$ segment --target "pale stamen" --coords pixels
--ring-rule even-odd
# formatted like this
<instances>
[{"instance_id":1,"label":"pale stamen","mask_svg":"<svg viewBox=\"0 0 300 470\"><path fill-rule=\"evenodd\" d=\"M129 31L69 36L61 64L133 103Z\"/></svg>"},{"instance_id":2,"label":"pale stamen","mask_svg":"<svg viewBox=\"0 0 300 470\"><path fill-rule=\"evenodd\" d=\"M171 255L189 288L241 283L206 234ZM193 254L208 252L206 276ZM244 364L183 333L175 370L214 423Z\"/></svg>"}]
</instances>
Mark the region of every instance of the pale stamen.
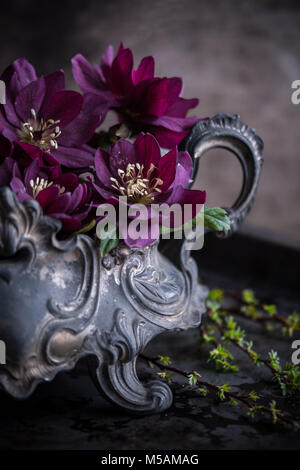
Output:
<instances>
[{"instance_id":1,"label":"pale stamen","mask_svg":"<svg viewBox=\"0 0 300 470\"><path fill-rule=\"evenodd\" d=\"M49 187L53 184L53 182L49 182L43 178L40 179L38 176L34 182L34 180L30 180L30 185L32 189L33 196L36 200L36 198L41 191ZM60 188L64 190L62 191L61 189L61 193L64 192L65 188Z\"/></svg>"},{"instance_id":2,"label":"pale stamen","mask_svg":"<svg viewBox=\"0 0 300 470\"><path fill-rule=\"evenodd\" d=\"M57 138L62 134L58 125L60 120L49 119L46 121L42 118L39 120L34 109L31 109L31 113L32 117L26 122L22 123L22 128L17 131L21 141L26 142L39 147L46 151L52 150L58 148Z\"/></svg>"},{"instance_id":3,"label":"pale stamen","mask_svg":"<svg viewBox=\"0 0 300 470\"><path fill-rule=\"evenodd\" d=\"M162 191L158 186L162 185L163 181L159 178L151 178L151 175L156 167L152 164L147 172L146 179L144 176L144 165L137 164L128 164L125 171L121 169L118 169L118 174L119 180L111 176L112 187L118 191L123 196L127 196L130 201L148 204L154 201L156 195Z\"/></svg>"}]
</instances>

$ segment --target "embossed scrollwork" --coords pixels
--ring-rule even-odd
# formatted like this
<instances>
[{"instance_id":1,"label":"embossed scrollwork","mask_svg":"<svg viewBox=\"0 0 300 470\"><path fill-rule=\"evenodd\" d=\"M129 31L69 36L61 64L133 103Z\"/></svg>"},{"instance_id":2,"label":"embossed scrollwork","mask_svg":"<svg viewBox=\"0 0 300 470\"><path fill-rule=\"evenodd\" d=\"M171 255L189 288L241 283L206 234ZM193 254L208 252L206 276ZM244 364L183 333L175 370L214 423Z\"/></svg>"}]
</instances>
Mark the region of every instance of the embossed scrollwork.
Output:
<instances>
[{"instance_id":1,"label":"embossed scrollwork","mask_svg":"<svg viewBox=\"0 0 300 470\"><path fill-rule=\"evenodd\" d=\"M0 296L1 300L0 337L7 345L7 364L0 367L0 386L14 397L25 398L31 394L39 382L52 380L59 371L71 369L82 356L97 356L98 365L94 371L97 384L110 400L130 411L146 413L163 411L172 404L172 393L167 385L155 379L142 385L136 371L136 358L152 338L167 330L191 328L200 324L208 289L199 283L196 263L183 242L180 257L181 271L159 252L157 243L143 249L118 246L110 255L100 260L100 251L97 242L87 235L75 235L63 240L59 239L60 222L44 215L36 200L20 203L9 188L0 188ZM243 125L238 117L222 114L210 120L198 122L180 147L189 151L196 163L205 152L214 146L222 146L234 152L242 163L244 174L244 182L241 194L229 214L232 220L232 232L242 221L253 203L262 162L262 142L253 130Z\"/></svg>"}]
</instances>

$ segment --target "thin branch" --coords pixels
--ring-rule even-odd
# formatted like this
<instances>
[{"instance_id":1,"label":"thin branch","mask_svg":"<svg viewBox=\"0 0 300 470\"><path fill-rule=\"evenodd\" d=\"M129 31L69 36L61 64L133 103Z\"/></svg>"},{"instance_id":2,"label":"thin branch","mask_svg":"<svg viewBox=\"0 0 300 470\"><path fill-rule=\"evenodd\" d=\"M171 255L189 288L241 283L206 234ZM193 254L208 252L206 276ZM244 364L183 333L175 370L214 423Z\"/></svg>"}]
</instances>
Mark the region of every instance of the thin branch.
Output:
<instances>
[{"instance_id":1,"label":"thin branch","mask_svg":"<svg viewBox=\"0 0 300 470\"><path fill-rule=\"evenodd\" d=\"M292 327L288 319L279 313L275 313L271 316L264 315L260 313L257 317L254 318L248 315L244 312L239 309L229 308L221 308L229 313L240 315L245 318L259 322L265 322L276 321L281 324L287 327ZM244 301L240 293L235 291L226 290L223 294L227 295L236 300L241 304L245 306L250 305ZM264 302L258 300L258 304L256 305L259 309L263 310L264 306Z\"/></svg>"},{"instance_id":2,"label":"thin branch","mask_svg":"<svg viewBox=\"0 0 300 470\"><path fill-rule=\"evenodd\" d=\"M191 374L195 374L195 371L189 372L179 368L175 366L163 364L160 362L159 357L150 357L144 354L140 354L140 358L147 362L148 364L151 363L157 366L160 370L173 372L184 377L188 379ZM229 391L223 391L224 395L227 400L235 400L247 406L249 410L253 410L256 406L255 401L250 399L248 395L241 395L237 393ZM196 383L198 387L205 387L218 393L220 392L220 387L212 382L203 380L198 376ZM276 412L276 417L281 421L298 429L299 426L298 423L288 418L278 409ZM271 415L274 420L274 411L271 407L263 406L259 406L258 411Z\"/></svg>"},{"instance_id":3,"label":"thin branch","mask_svg":"<svg viewBox=\"0 0 300 470\"><path fill-rule=\"evenodd\" d=\"M254 360L256 356L254 352L250 350L244 345L242 344L235 338L226 337L229 341L249 356L252 361ZM278 376L278 371L276 371L274 367L271 364L269 359L261 358L260 355L258 361L262 363L268 368L269 368L274 376ZM212 313L210 309L208 309L208 315L209 317L214 323L218 329L222 337L225 337L226 333L224 332L229 328L224 327L220 324L212 319Z\"/></svg>"}]
</instances>

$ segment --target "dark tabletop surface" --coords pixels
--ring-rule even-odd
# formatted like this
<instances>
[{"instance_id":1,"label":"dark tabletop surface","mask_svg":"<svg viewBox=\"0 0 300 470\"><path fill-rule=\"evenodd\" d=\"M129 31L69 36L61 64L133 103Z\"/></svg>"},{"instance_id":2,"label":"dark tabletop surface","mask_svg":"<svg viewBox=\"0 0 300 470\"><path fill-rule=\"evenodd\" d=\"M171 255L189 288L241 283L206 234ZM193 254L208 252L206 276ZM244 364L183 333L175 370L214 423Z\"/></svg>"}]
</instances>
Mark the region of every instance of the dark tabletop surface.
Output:
<instances>
[{"instance_id":1,"label":"dark tabletop surface","mask_svg":"<svg viewBox=\"0 0 300 470\"><path fill-rule=\"evenodd\" d=\"M266 418L253 421L247 414L247 410L221 402L212 395L203 398L179 377L172 386L174 394L174 404L167 412L150 416L133 416L111 404L101 397L90 378L88 368L94 366L87 360L81 360L73 371L59 374L52 383L41 384L31 398L25 401L18 401L0 393L0 449L73 449L125 450L148 449L164 450L173 449L298 449L300 441L300 433L281 426L275 426ZM281 311L287 314L300 309L299 282L300 251L243 234L238 234L227 240L219 240L213 236L207 236L204 249L194 253L199 265L201 281L210 286L234 289L253 288L260 297L277 303ZM152 356L157 354L170 356L176 365L187 370L198 370L204 378L218 384L228 383L237 387L237 391L254 390L268 399L274 399L294 419L300 421L300 401L294 398L282 399L279 390L271 384L271 375L264 367L254 368L242 353L235 353L241 369L236 373L217 373L207 361L207 350L196 342L200 332L194 329L186 332L164 334L147 347L147 353ZM254 341L256 351L265 352L275 348L283 359L291 360L291 339L282 339L280 332L267 333L246 319L240 322ZM175 260L178 250L175 241L162 247L169 257ZM146 377L152 372L141 362L140 375ZM299 335L292 339L300 339Z\"/></svg>"}]
</instances>

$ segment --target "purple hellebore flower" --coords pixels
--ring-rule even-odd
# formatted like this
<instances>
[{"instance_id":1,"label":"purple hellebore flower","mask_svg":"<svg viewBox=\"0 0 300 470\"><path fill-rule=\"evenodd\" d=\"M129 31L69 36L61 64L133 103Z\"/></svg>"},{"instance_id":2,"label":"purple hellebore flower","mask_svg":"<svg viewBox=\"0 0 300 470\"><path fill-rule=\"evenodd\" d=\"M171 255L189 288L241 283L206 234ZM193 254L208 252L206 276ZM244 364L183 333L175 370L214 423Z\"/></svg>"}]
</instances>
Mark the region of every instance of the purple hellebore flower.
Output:
<instances>
[{"instance_id":1,"label":"purple hellebore flower","mask_svg":"<svg viewBox=\"0 0 300 470\"><path fill-rule=\"evenodd\" d=\"M80 93L65 90L64 71L57 71L49 75L38 78L32 65L24 58L20 58L7 68L0 78L4 81L6 88L6 104L0 106L0 133L12 141L17 141L38 147L52 154L60 164L70 168L87 167L93 163L93 150L86 145L104 116L97 104L99 100L95 100L95 96L88 93L83 98Z\"/></svg>"},{"instance_id":2,"label":"purple hellebore flower","mask_svg":"<svg viewBox=\"0 0 300 470\"><path fill-rule=\"evenodd\" d=\"M48 152L44 151L39 147L35 146L25 143L16 141L12 142L4 136L0 134L0 160L6 158L10 157L18 163L18 165L22 170L28 167L33 160L37 159L39 163L40 168L45 168L48 172L51 171L52 176L59 175L61 172L60 166L58 162L53 155Z\"/></svg>"},{"instance_id":3,"label":"purple hellebore flower","mask_svg":"<svg viewBox=\"0 0 300 470\"><path fill-rule=\"evenodd\" d=\"M191 217L195 217L198 208L205 203L206 193L202 191L187 189L193 169L192 159L187 152L178 152L176 148L161 157L160 148L157 141L152 135L140 133L133 144L125 139L121 139L111 146L108 151L99 148L96 153L95 160L95 167L96 171L94 187L106 203L112 204L118 207L121 203L129 207L136 204L144 204L147 208L147 219L149 223L152 216L151 205L156 204L160 206L163 202L169 205L178 203L182 208L186 204L190 204L192 208ZM131 240L125 230L123 237L126 244L130 246L146 246L155 241L150 237L146 239ZM119 196L127 196L127 202L120 201ZM156 240L159 236L158 229Z\"/></svg>"},{"instance_id":4,"label":"purple hellebore flower","mask_svg":"<svg viewBox=\"0 0 300 470\"><path fill-rule=\"evenodd\" d=\"M86 184L79 184L78 176L72 173L68 173L62 174L59 166L51 166L45 165L42 158L36 158L36 151L34 146L29 145L27 149L27 160L25 157L26 151L16 143L14 145L5 139L7 144L6 152L4 155L5 143L3 136L0 137L0 155L5 157L0 166L0 186L9 186L16 194L20 202L29 199L34 199L38 201L45 214L55 218L61 221L63 232L70 233L78 230L84 225L88 225L88 216L92 205L88 203L89 199L88 188ZM20 160L20 154L24 156ZM39 152L44 153L39 148Z\"/></svg>"},{"instance_id":5,"label":"purple hellebore flower","mask_svg":"<svg viewBox=\"0 0 300 470\"><path fill-rule=\"evenodd\" d=\"M199 99L185 99L181 97L183 85L181 78L154 78L154 58L150 56L142 59L137 70L133 70L133 54L130 48L124 49L122 42L114 59L114 49L110 45L102 58L99 66L92 66L81 54L77 54L72 60L74 78L84 93L93 93L101 99L108 102L111 109L115 110L118 114L120 121L124 123L136 134L142 131L149 132L155 136L161 146L167 148L172 148L176 145L187 135L193 124L199 120L196 116L186 117L188 110L198 105Z\"/></svg>"}]
</instances>

